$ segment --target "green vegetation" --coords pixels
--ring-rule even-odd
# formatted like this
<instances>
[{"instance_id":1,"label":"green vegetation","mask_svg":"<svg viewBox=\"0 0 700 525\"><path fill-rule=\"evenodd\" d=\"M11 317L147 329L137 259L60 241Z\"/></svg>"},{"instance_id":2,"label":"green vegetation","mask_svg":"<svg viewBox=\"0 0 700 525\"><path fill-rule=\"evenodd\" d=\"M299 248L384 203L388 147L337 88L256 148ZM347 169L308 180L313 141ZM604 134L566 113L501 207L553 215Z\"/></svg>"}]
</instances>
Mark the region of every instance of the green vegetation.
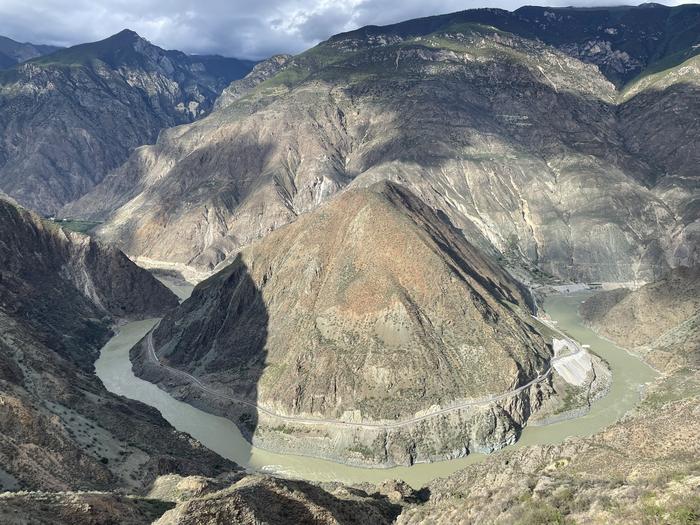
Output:
<instances>
[{"instance_id":1,"label":"green vegetation","mask_svg":"<svg viewBox=\"0 0 700 525\"><path fill-rule=\"evenodd\" d=\"M700 497L695 496L674 501L669 505L661 504L657 501L653 493L647 495L642 505L640 511L640 522L646 525L692 525L700 523Z\"/></svg>"},{"instance_id":2,"label":"green vegetation","mask_svg":"<svg viewBox=\"0 0 700 525\"><path fill-rule=\"evenodd\" d=\"M644 70L636 77L627 83L619 96L620 100L624 101L631 98L640 91L660 83L662 87L668 87L662 84L666 77L674 73L677 69L685 66L689 66L698 62L700 53L700 47L691 51L685 51L654 63Z\"/></svg>"},{"instance_id":3,"label":"green vegetation","mask_svg":"<svg viewBox=\"0 0 700 525\"><path fill-rule=\"evenodd\" d=\"M567 525L575 523L566 517L560 510L555 508L544 501L535 501L530 498L522 507L518 516L515 521L518 525Z\"/></svg>"},{"instance_id":4,"label":"green vegetation","mask_svg":"<svg viewBox=\"0 0 700 525\"><path fill-rule=\"evenodd\" d=\"M129 496L130 499L135 502L140 511L143 512L146 517L149 521L154 521L161 517L165 512L175 507L176 503L165 501L135 496Z\"/></svg>"},{"instance_id":5,"label":"green vegetation","mask_svg":"<svg viewBox=\"0 0 700 525\"><path fill-rule=\"evenodd\" d=\"M694 395L700 395L700 377L697 372L691 369L686 368L676 371L671 375L666 376L648 392L640 406L641 409L647 408L656 409L670 402L681 400Z\"/></svg>"},{"instance_id":6,"label":"green vegetation","mask_svg":"<svg viewBox=\"0 0 700 525\"><path fill-rule=\"evenodd\" d=\"M63 228L72 231L80 233L87 234L94 228L102 222L67 219L51 219L51 222L57 224Z\"/></svg>"},{"instance_id":7,"label":"green vegetation","mask_svg":"<svg viewBox=\"0 0 700 525\"><path fill-rule=\"evenodd\" d=\"M292 428L286 425L281 424L275 427L271 427L269 430L273 432L277 432L286 434L290 435L295 434L295 430Z\"/></svg>"},{"instance_id":8,"label":"green vegetation","mask_svg":"<svg viewBox=\"0 0 700 525\"><path fill-rule=\"evenodd\" d=\"M355 443L347 449L350 452L355 452L360 454L366 458L371 458L375 455L373 450L369 447L363 444L359 443Z\"/></svg>"}]
</instances>

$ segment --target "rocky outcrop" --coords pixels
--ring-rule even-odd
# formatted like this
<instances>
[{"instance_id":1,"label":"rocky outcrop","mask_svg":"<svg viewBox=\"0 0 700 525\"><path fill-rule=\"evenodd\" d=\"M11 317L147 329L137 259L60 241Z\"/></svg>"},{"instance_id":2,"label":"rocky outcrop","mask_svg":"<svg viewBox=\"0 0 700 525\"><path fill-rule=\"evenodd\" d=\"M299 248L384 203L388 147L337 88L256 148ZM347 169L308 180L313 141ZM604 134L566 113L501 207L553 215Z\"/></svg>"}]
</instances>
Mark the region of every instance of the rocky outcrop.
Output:
<instances>
[{"instance_id":1,"label":"rocky outcrop","mask_svg":"<svg viewBox=\"0 0 700 525\"><path fill-rule=\"evenodd\" d=\"M394 481L384 483L376 487L347 487L337 483L314 484L301 481L277 479L258 475L240 476L236 479L206 478L195 476L186 477L171 475L159 477L154 484L156 488L145 497L108 492L20 492L0 494L0 520L6 525L24 525L28 514L33 524L48 525L83 525L106 524L143 525L153 523L160 525L226 523L245 525L286 525L290 523L324 525L348 525L360 522L388 525L393 522L407 503L419 501L418 494L403 483ZM166 493L161 490L165 485L178 487Z\"/></svg>"},{"instance_id":2,"label":"rocky outcrop","mask_svg":"<svg viewBox=\"0 0 700 525\"><path fill-rule=\"evenodd\" d=\"M235 79L241 78L253 67L253 62L213 56L189 56L177 51L165 51L151 44L133 32L126 30L105 40L64 49L19 65L0 74L0 188L23 204L44 213L54 214L65 204L85 194L110 171L123 163L136 147L155 141L161 129L189 122L208 113L222 89Z\"/></svg>"},{"instance_id":3,"label":"rocky outcrop","mask_svg":"<svg viewBox=\"0 0 700 525\"><path fill-rule=\"evenodd\" d=\"M140 490L158 475L168 472L215 474L221 469L235 467L174 429L152 408L108 393L94 374L94 362L102 345L111 333L110 327L117 319L153 317L177 304L177 298L149 274L132 263L118 250L105 246L77 233L67 232L4 200L0 200L0 488L17 490L22 488L47 490L112 489L119 487Z\"/></svg>"},{"instance_id":4,"label":"rocky outcrop","mask_svg":"<svg viewBox=\"0 0 700 525\"><path fill-rule=\"evenodd\" d=\"M348 524L360 522L376 524L391 524L401 511L401 505L378 493L370 494L362 490L337 485L330 485L323 488L301 481L282 480L259 476L247 476L226 489L198 498L192 498L180 503L173 509L166 512L155 523L159 525L192 525L208 522L250 524L264 523L269 524L305 523L324 525Z\"/></svg>"},{"instance_id":5,"label":"rocky outcrop","mask_svg":"<svg viewBox=\"0 0 700 525\"><path fill-rule=\"evenodd\" d=\"M670 122L674 109L688 108L687 119L695 118L696 87L685 82L679 98L670 92L659 105L657 96L625 98L595 67L543 43L470 22L466 15L434 24L421 21L342 34L288 61L283 69L242 97L194 124L164 132L155 146L142 148L71 211L107 221L97 232L132 255L210 270L237 250L349 187L367 186L383 178L400 182L427 203L443 212L474 244L516 266L562 278L586 281L652 281L671 267L692 264L698 256L693 247L697 229L691 189L685 182L681 194L670 181L685 180L694 163L679 163L666 153L672 149L666 134L650 132L667 125L685 152L698 152L697 136ZM500 28L517 32L513 24L502 22Z\"/></svg>"},{"instance_id":6,"label":"rocky outcrop","mask_svg":"<svg viewBox=\"0 0 700 525\"><path fill-rule=\"evenodd\" d=\"M648 284L634 291L625 288L601 292L588 299L581 305L580 312L585 321L598 332L624 347L632 349L640 353L655 367L666 372L686 367L696 370L700 368L700 286L700 268L678 268L656 282Z\"/></svg>"},{"instance_id":7,"label":"rocky outcrop","mask_svg":"<svg viewBox=\"0 0 700 525\"><path fill-rule=\"evenodd\" d=\"M217 391L263 408L251 411L245 404L216 399L186 381L173 389L181 378L154 364L146 341L137 371L194 404L223 413L241 425L256 445L282 451L308 453L360 464L402 464L497 449L513 442L530 415L550 392L547 380L518 391L547 370L551 352L529 320L530 298L511 277L470 243L452 226L403 187L382 182L368 189L350 191L245 249L230 265L196 287L191 298L160 323L152 338L156 353L167 365L192 374ZM440 408L456 408L404 425L395 425ZM467 403L514 391L496 402Z\"/></svg>"}]
</instances>

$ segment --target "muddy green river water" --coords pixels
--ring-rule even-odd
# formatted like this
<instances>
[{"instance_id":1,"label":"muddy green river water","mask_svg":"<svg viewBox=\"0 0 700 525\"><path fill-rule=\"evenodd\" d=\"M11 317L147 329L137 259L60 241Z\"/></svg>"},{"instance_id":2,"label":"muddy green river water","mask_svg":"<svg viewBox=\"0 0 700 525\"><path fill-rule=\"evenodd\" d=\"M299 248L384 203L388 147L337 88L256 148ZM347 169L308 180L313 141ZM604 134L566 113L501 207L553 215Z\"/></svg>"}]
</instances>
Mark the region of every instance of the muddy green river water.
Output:
<instances>
[{"instance_id":1,"label":"muddy green river water","mask_svg":"<svg viewBox=\"0 0 700 525\"><path fill-rule=\"evenodd\" d=\"M369 482L376 483L386 479L402 479L414 487L420 487L435 478L446 476L468 465L482 461L487 456L476 454L453 460L384 469L352 467L316 458L270 452L256 448L244 439L235 425L230 420L207 413L175 399L153 384L138 378L133 374L129 357L129 349L140 340L158 320L155 319L125 324L104 347L96 364L96 372L109 391L143 402L159 410L165 419L177 429L193 436L208 448L250 470L315 481ZM609 393L594 404L588 414L577 418L542 426L526 427L517 443L508 448L537 444L560 443L568 437L590 435L615 422L639 401L641 386L655 378L655 372L637 357L601 338L583 325L578 315L578 305L586 297L585 293L549 297L543 307L561 330L605 359L610 365L613 375L613 383ZM186 287L174 291L184 298L190 292Z\"/></svg>"}]
</instances>

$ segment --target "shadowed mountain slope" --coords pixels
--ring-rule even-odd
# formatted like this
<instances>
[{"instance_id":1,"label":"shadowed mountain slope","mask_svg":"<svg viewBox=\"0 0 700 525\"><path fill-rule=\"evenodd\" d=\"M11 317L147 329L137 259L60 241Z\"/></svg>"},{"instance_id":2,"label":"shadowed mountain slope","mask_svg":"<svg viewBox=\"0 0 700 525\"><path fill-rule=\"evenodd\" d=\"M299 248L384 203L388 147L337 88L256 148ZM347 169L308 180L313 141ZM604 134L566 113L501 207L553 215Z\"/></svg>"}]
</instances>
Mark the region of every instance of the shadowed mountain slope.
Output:
<instances>
[{"instance_id":1,"label":"shadowed mountain slope","mask_svg":"<svg viewBox=\"0 0 700 525\"><path fill-rule=\"evenodd\" d=\"M16 64L54 52L62 48L49 45L40 45L29 43L21 43L0 35L0 69L12 67Z\"/></svg>"},{"instance_id":2,"label":"shadowed mountain slope","mask_svg":"<svg viewBox=\"0 0 700 525\"><path fill-rule=\"evenodd\" d=\"M161 129L194 120L208 113L220 91L232 81L245 75L254 66L253 62L215 56L190 56L177 51L165 51L151 44L131 31L125 30L102 41L67 48L29 61L0 73L0 188L23 204L45 213L55 213L62 205L83 195L104 177L108 171L120 165L137 146L155 141Z\"/></svg>"},{"instance_id":3,"label":"shadowed mountain slope","mask_svg":"<svg viewBox=\"0 0 700 525\"><path fill-rule=\"evenodd\" d=\"M118 250L97 243L82 235L65 231L0 198L0 487L7 489L27 488L44 490L142 488L159 474L169 472L215 474L214 464L233 466L176 431L153 409L108 393L94 374L94 364L100 348L111 334L110 326L117 319L138 319L160 315L177 304L177 298L147 272L135 266Z\"/></svg>"}]
</instances>

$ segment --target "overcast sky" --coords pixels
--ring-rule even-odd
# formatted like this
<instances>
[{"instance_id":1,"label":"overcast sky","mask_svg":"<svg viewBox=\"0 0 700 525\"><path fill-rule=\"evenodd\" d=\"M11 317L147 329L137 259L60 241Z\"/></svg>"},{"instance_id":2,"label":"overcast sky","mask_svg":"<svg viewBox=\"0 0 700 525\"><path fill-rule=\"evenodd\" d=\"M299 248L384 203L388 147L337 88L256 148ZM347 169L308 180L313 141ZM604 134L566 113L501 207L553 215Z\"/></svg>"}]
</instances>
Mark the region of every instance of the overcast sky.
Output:
<instances>
[{"instance_id":1,"label":"overcast sky","mask_svg":"<svg viewBox=\"0 0 700 525\"><path fill-rule=\"evenodd\" d=\"M382 25L412 18L479 7L499 7L511 10L527 4L558 6L585 5L635 4L640 2L620 1L577 0L520 2L512 0L384 0L91 0L0 0L0 34L18 40L67 46L102 39L125 28L132 29L155 44L168 49L177 49L192 53L216 53L228 56L259 59L281 52L297 53L336 33L371 24ZM688 2L678 1L663 1L667 5L676 5Z\"/></svg>"}]
</instances>

